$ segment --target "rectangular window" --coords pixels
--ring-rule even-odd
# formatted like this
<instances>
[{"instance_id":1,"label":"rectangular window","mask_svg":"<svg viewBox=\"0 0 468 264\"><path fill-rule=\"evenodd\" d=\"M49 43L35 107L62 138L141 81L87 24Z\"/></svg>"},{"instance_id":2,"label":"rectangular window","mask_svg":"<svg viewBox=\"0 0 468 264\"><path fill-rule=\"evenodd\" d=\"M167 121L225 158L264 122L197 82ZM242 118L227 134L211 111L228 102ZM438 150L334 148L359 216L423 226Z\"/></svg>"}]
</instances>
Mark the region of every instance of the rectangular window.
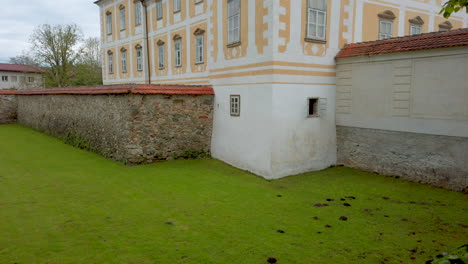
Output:
<instances>
[{"instance_id":1,"label":"rectangular window","mask_svg":"<svg viewBox=\"0 0 468 264\"><path fill-rule=\"evenodd\" d=\"M388 20L380 20L379 29L379 39L381 40L391 38L393 34L393 28L392 30L393 24L393 22Z\"/></svg>"},{"instance_id":2,"label":"rectangular window","mask_svg":"<svg viewBox=\"0 0 468 264\"><path fill-rule=\"evenodd\" d=\"M29 83L33 83L34 81L34 77L28 77L28 81Z\"/></svg>"},{"instance_id":3,"label":"rectangular window","mask_svg":"<svg viewBox=\"0 0 468 264\"><path fill-rule=\"evenodd\" d=\"M182 65L182 59L181 40L179 39L174 41L176 42L174 43L175 47L175 66L177 67L181 67Z\"/></svg>"},{"instance_id":4,"label":"rectangular window","mask_svg":"<svg viewBox=\"0 0 468 264\"><path fill-rule=\"evenodd\" d=\"M318 117L319 115L319 98L309 98L308 101L308 116L311 117Z\"/></svg>"},{"instance_id":5,"label":"rectangular window","mask_svg":"<svg viewBox=\"0 0 468 264\"><path fill-rule=\"evenodd\" d=\"M173 0L174 9L174 13L177 12L179 12L181 9L181 0Z\"/></svg>"},{"instance_id":6,"label":"rectangular window","mask_svg":"<svg viewBox=\"0 0 468 264\"><path fill-rule=\"evenodd\" d=\"M142 48L137 48L136 51L137 68L138 71L142 71L143 69L143 59Z\"/></svg>"},{"instance_id":7,"label":"rectangular window","mask_svg":"<svg viewBox=\"0 0 468 264\"><path fill-rule=\"evenodd\" d=\"M112 14L110 13L108 13L106 17L107 21L107 34L110 35L112 34Z\"/></svg>"},{"instance_id":8,"label":"rectangular window","mask_svg":"<svg viewBox=\"0 0 468 264\"><path fill-rule=\"evenodd\" d=\"M159 20L163 18L163 9L162 0L158 0L160 1L156 1L156 6L157 20Z\"/></svg>"},{"instance_id":9,"label":"rectangular window","mask_svg":"<svg viewBox=\"0 0 468 264\"><path fill-rule=\"evenodd\" d=\"M165 68L164 59L165 61L164 52L164 44L158 46L158 51L159 65L159 69L163 69Z\"/></svg>"},{"instance_id":10,"label":"rectangular window","mask_svg":"<svg viewBox=\"0 0 468 264\"><path fill-rule=\"evenodd\" d=\"M141 3L135 3L135 24L136 26L141 25L142 18L141 17Z\"/></svg>"},{"instance_id":11,"label":"rectangular window","mask_svg":"<svg viewBox=\"0 0 468 264\"><path fill-rule=\"evenodd\" d=\"M17 82L17 76L11 76L11 82Z\"/></svg>"},{"instance_id":12,"label":"rectangular window","mask_svg":"<svg viewBox=\"0 0 468 264\"><path fill-rule=\"evenodd\" d=\"M422 27L421 25L411 24L410 25L410 35L417 35L422 33Z\"/></svg>"},{"instance_id":13,"label":"rectangular window","mask_svg":"<svg viewBox=\"0 0 468 264\"><path fill-rule=\"evenodd\" d=\"M307 38L309 39L326 40L326 30L327 8L327 0L308 0L307 33Z\"/></svg>"},{"instance_id":14,"label":"rectangular window","mask_svg":"<svg viewBox=\"0 0 468 264\"><path fill-rule=\"evenodd\" d=\"M196 56L195 60L197 64L201 64L204 63L204 35L202 34L198 35L196 35L195 52L196 50L195 58Z\"/></svg>"},{"instance_id":15,"label":"rectangular window","mask_svg":"<svg viewBox=\"0 0 468 264\"><path fill-rule=\"evenodd\" d=\"M126 51L122 51L121 54L121 65L122 69L121 69L123 73L126 73L127 71L127 53Z\"/></svg>"},{"instance_id":16,"label":"rectangular window","mask_svg":"<svg viewBox=\"0 0 468 264\"><path fill-rule=\"evenodd\" d=\"M2 81L4 82L8 82L8 76L2 76Z\"/></svg>"},{"instance_id":17,"label":"rectangular window","mask_svg":"<svg viewBox=\"0 0 468 264\"><path fill-rule=\"evenodd\" d=\"M109 74L112 74L113 72L113 54L108 54L108 70Z\"/></svg>"},{"instance_id":18,"label":"rectangular window","mask_svg":"<svg viewBox=\"0 0 468 264\"><path fill-rule=\"evenodd\" d=\"M126 28L126 23L125 12L125 8L121 8L120 11L120 28L121 30L125 30Z\"/></svg>"},{"instance_id":19,"label":"rectangular window","mask_svg":"<svg viewBox=\"0 0 468 264\"><path fill-rule=\"evenodd\" d=\"M227 25L228 37L228 45L236 43L240 41L240 0L228 0L228 21Z\"/></svg>"},{"instance_id":20,"label":"rectangular window","mask_svg":"<svg viewBox=\"0 0 468 264\"><path fill-rule=\"evenodd\" d=\"M231 116L240 116L240 95L230 95L230 112Z\"/></svg>"}]
</instances>

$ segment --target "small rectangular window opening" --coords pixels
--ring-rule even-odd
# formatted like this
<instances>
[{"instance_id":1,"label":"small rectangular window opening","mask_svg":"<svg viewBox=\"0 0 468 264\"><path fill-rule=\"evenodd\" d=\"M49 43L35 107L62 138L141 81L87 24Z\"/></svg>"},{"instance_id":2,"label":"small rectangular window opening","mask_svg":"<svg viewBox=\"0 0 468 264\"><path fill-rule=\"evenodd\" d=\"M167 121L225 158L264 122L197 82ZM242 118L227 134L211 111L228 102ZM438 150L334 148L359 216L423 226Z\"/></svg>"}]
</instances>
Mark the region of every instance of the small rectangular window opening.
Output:
<instances>
[{"instance_id":1,"label":"small rectangular window opening","mask_svg":"<svg viewBox=\"0 0 468 264\"><path fill-rule=\"evenodd\" d=\"M319 98L309 98L308 101L308 116L311 117L318 117L319 115Z\"/></svg>"},{"instance_id":2,"label":"small rectangular window opening","mask_svg":"<svg viewBox=\"0 0 468 264\"><path fill-rule=\"evenodd\" d=\"M230 98L230 112L231 116L240 116L240 95L231 95Z\"/></svg>"}]
</instances>

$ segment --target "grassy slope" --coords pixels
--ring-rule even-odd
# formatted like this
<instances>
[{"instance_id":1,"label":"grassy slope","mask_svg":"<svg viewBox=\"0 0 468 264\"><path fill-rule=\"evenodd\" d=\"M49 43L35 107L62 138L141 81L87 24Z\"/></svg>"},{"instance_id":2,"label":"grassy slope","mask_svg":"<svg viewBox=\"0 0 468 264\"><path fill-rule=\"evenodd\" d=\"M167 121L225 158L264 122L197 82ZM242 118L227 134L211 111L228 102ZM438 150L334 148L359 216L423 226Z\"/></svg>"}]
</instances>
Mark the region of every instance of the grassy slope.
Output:
<instances>
[{"instance_id":1,"label":"grassy slope","mask_svg":"<svg viewBox=\"0 0 468 264\"><path fill-rule=\"evenodd\" d=\"M463 194L344 168L335 168L274 181L267 181L212 159L203 160L164 162L146 166L126 167L95 155L66 145L55 139L17 125L0 125L0 263L123 263L266 263L267 258L274 257L281 263L422 263L437 253L455 248L467 242L468 230L459 225L468 223L468 198ZM352 207L345 207L339 199L345 196L355 196L357 200L347 199ZM325 198L336 199L326 207L314 207L315 203L326 203ZM348 221L337 220L341 216L349 217ZM286 232L278 234L278 228Z\"/></svg>"}]
</instances>

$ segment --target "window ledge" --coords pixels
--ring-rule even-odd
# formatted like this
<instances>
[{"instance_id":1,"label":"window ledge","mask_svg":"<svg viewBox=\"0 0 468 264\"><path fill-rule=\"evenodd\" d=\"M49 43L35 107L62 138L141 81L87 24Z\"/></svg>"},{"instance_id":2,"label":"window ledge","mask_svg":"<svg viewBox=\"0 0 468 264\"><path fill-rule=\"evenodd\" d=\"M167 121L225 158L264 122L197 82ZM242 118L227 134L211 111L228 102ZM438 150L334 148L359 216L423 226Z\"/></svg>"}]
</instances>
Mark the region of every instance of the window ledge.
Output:
<instances>
[{"instance_id":1,"label":"window ledge","mask_svg":"<svg viewBox=\"0 0 468 264\"><path fill-rule=\"evenodd\" d=\"M174 14L182 12L180 11L182 10L178 10L173 12Z\"/></svg>"},{"instance_id":2,"label":"window ledge","mask_svg":"<svg viewBox=\"0 0 468 264\"><path fill-rule=\"evenodd\" d=\"M161 18L158 18L155 20L159 21L163 19L163 17L159 17Z\"/></svg>"},{"instance_id":3,"label":"window ledge","mask_svg":"<svg viewBox=\"0 0 468 264\"><path fill-rule=\"evenodd\" d=\"M113 34L111 33L107 33L107 36L111 36Z\"/></svg>"},{"instance_id":4,"label":"window ledge","mask_svg":"<svg viewBox=\"0 0 468 264\"><path fill-rule=\"evenodd\" d=\"M159 67L159 70L165 70L165 67Z\"/></svg>"},{"instance_id":5,"label":"window ledge","mask_svg":"<svg viewBox=\"0 0 468 264\"><path fill-rule=\"evenodd\" d=\"M306 38L304 39L306 42L310 42L322 44L326 44L328 42L325 40L316 39L310 38Z\"/></svg>"},{"instance_id":6,"label":"window ledge","mask_svg":"<svg viewBox=\"0 0 468 264\"><path fill-rule=\"evenodd\" d=\"M126 28L125 28L119 30L122 32L126 30Z\"/></svg>"},{"instance_id":7,"label":"window ledge","mask_svg":"<svg viewBox=\"0 0 468 264\"><path fill-rule=\"evenodd\" d=\"M242 45L241 44L241 43L239 40L238 42L234 42L226 45L228 46L226 47L230 48L238 46Z\"/></svg>"},{"instance_id":8,"label":"window ledge","mask_svg":"<svg viewBox=\"0 0 468 264\"><path fill-rule=\"evenodd\" d=\"M205 63L203 62L196 62L195 65L203 65Z\"/></svg>"},{"instance_id":9,"label":"window ledge","mask_svg":"<svg viewBox=\"0 0 468 264\"><path fill-rule=\"evenodd\" d=\"M198 1L200 2L195 2L195 5L203 3L203 1Z\"/></svg>"},{"instance_id":10,"label":"window ledge","mask_svg":"<svg viewBox=\"0 0 468 264\"><path fill-rule=\"evenodd\" d=\"M314 115L309 115L306 117L311 118L318 118L321 116L318 114Z\"/></svg>"}]
</instances>

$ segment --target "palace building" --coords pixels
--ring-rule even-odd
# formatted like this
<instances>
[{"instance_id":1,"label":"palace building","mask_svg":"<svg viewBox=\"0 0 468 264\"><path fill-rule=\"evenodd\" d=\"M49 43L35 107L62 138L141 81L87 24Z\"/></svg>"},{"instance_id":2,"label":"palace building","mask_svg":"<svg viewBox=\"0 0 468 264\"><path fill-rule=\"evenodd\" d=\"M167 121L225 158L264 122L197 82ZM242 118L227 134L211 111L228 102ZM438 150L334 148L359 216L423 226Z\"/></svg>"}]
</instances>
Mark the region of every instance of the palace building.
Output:
<instances>
[{"instance_id":1,"label":"palace building","mask_svg":"<svg viewBox=\"0 0 468 264\"><path fill-rule=\"evenodd\" d=\"M449 31L468 26L467 15L455 14L448 20L439 15L443 0L138 0L100 0L95 2L100 8L103 61L103 79L105 85L134 83L145 84L211 85L215 90L213 129L211 141L211 155L232 165L272 179L328 167L337 163L336 112L347 108L346 101L337 97L337 69L335 57L346 44L372 41L439 31Z\"/></svg>"}]
</instances>

